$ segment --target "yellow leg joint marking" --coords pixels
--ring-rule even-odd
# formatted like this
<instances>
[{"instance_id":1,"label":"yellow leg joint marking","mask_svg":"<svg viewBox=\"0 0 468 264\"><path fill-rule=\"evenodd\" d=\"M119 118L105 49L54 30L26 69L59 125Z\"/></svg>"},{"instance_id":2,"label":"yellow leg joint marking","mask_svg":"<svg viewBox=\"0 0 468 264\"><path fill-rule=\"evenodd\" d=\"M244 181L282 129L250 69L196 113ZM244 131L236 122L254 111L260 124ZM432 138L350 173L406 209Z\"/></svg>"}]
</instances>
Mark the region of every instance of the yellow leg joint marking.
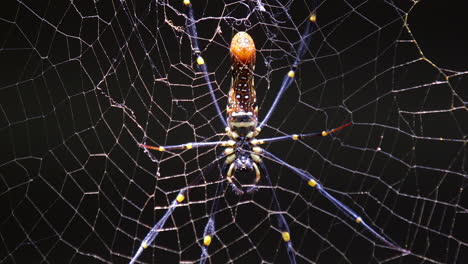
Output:
<instances>
[{"instance_id":1,"label":"yellow leg joint marking","mask_svg":"<svg viewBox=\"0 0 468 264\"><path fill-rule=\"evenodd\" d=\"M298 140L299 139L299 135L295 134L293 134L292 137L293 140Z\"/></svg>"},{"instance_id":2,"label":"yellow leg joint marking","mask_svg":"<svg viewBox=\"0 0 468 264\"><path fill-rule=\"evenodd\" d=\"M234 151L234 149L232 148L226 148L224 151L225 155L229 155L233 153Z\"/></svg>"},{"instance_id":3,"label":"yellow leg joint marking","mask_svg":"<svg viewBox=\"0 0 468 264\"><path fill-rule=\"evenodd\" d=\"M282 232L282 237L285 242L289 242L290 240L290 233L286 231L284 232Z\"/></svg>"},{"instance_id":4,"label":"yellow leg joint marking","mask_svg":"<svg viewBox=\"0 0 468 264\"><path fill-rule=\"evenodd\" d=\"M357 217L355 221L356 221L357 224L360 224L362 222L362 218L361 217Z\"/></svg>"},{"instance_id":5,"label":"yellow leg joint marking","mask_svg":"<svg viewBox=\"0 0 468 264\"><path fill-rule=\"evenodd\" d=\"M292 70L291 70L287 73L288 77L293 78L295 77L295 72Z\"/></svg>"},{"instance_id":6,"label":"yellow leg joint marking","mask_svg":"<svg viewBox=\"0 0 468 264\"><path fill-rule=\"evenodd\" d=\"M178 194L176 198L176 201L180 203L184 201L185 200L185 196L182 194Z\"/></svg>"},{"instance_id":7,"label":"yellow leg joint marking","mask_svg":"<svg viewBox=\"0 0 468 264\"><path fill-rule=\"evenodd\" d=\"M257 155L252 153L251 155L250 155L252 159L256 164L257 162L257 164L262 162L262 158L261 160L260 156Z\"/></svg>"},{"instance_id":8,"label":"yellow leg joint marking","mask_svg":"<svg viewBox=\"0 0 468 264\"><path fill-rule=\"evenodd\" d=\"M150 149L159 151L163 152L161 151L165 151L165 148L161 146L159 147L147 145L141 144L139 144L139 147Z\"/></svg>"},{"instance_id":9,"label":"yellow leg joint marking","mask_svg":"<svg viewBox=\"0 0 468 264\"><path fill-rule=\"evenodd\" d=\"M190 143L186 144L185 148L188 149L192 149L193 147L194 146Z\"/></svg>"},{"instance_id":10,"label":"yellow leg joint marking","mask_svg":"<svg viewBox=\"0 0 468 264\"><path fill-rule=\"evenodd\" d=\"M209 246L211 244L212 240L212 236L208 235L204 237L203 243L205 246Z\"/></svg>"},{"instance_id":11,"label":"yellow leg joint marking","mask_svg":"<svg viewBox=\"0 0 468 264\"><path fill-rule=\"evenodd\" d=\"M187 6L190 5L190 0L184 0L183 3L183 4Z\"/></svg>"},{"instance_id":12,"label":"yellow leg joint marking","mask_svg":"<svg viewBox=\"0 0 468 264\"><path fill-rule=\"evenodd\" d=\"M229 132L231 133L227 135L230 136L232 138L237 139L239 136L240 135L236 132Z\"/></svg>"},{"instance_id":13,"label":"yellow leg joint marking","mask_svg":"<svg viewBox=\"0 0 468 264\"><path fill-rule=\"evenodd\" d=\"M309 20L313 23L315 23L317 19L316 14L317 13L313 13L310 17Z\"/></svg>"},{"instance_id":14,"label":"yellow leg joint marking","mask_svg":"<svg viewBox=\"0 0 468 264\"><path fill-rule=\"evenodd\" d=\"M253 135L253 137L255 137L259 135L259 130L256 129Z\"/></svg>"},{"instance_id":15,"label":"yellow leg joint marking","mask_svg":"<svg viewBox=\"0 0 468 264\"><path fill-rule=\"evenodd\" d=\"M330 132L324 131L322 132L322 136L327 136L329 133Z\"/></svg>"},{"instance_id":16,"label":"yellow leg joint marking","mask_svg":"<svg viewBox=\"0 0 468 264\"><path fill-rule=\"evenodd\" d=\"M231 146L231 147L235 145L235 141L233 140L228 140L228 141L222 144L222 146Z\"/></svg>"},{"instance_id":17,"label":"yellow leg joint marking","mask_svg":"<svg viewBox=\"0 0 468 264\"><path fill-rule=\"evenodd\" d=\"M256 163L254 163L252 164L255 170L256 174L255 184L257 184L261 178L261 174L259 169Z\"/></svg>"},{"instance_id":18,"label":"yellow leg joint marking","mask_svg":"<svg viewBox=\"0 0 468 264\"><path fill-rule=\"evenodd\" d=\"M228 156L225 161L227 163L225 164L230 164L235 160L236 156L237 155L233 154L229 156Z\"/></svg>"},{"instance_id":19,"label":"yellow leg joint marking","mask_svg":"<svg viewBox=\"0 0 468 264\"><path fill-rule=\"evenodd\" d=\"M253 152L258 153L259 154L263 152L262 148L257 146L252 148Z\"/></svg>"},{"instance_id":20,"label":"yellow leg joint marking","mask_svg":"<svg viewBox=\"0 0 468 264\"><path fill-rule=\"evenodd\" d=\"M314 187L318 184L317 183L315 180L311 179L308 181L308 184L309 186Z\"/></svg>"},{"instance_id":21,"label":"yellow leg joint marking","mask_svg":"<svg viewBox=\"0 0 468 264\"><path fill-rule=\"evenodd\" d=\"M232 173L234 169L234 164L231 164L228 170L227 175L227 180L231 183L233 183L232 178Z\"/></svg>"},{"instance_id":22,"label":"yellow leg joint marking","mask_svg":"<svg viewBox=\"0 0 468 264\"><path fill-rule=\"evenodd\" d=\"M196 62L197 60L197 64L199 65L201 65L205 64L204 59L200 56L198 56Z\"/></svg>"},{"instance_id":23,"label":"yellow leg joint marking","mask_svg":"<svg viewBox=\"0 0 468 264\"><path fill-rule=\"evenodd\" d=\"M264 143L264 141L262 140L254 139L249 142L253 145L265 144Z\"/></svg>"},{"instance_id":24,"label":"yellow leg joint marking","mask_svg":"<svg viewBox=\"0 0 468 264\"><path fill-rule=\"evenodd\" d=\"M142 248L146 249L148 246L149 245L145 242L142 242L142 246L141 244Z\"/></svg>"}]
</instances>

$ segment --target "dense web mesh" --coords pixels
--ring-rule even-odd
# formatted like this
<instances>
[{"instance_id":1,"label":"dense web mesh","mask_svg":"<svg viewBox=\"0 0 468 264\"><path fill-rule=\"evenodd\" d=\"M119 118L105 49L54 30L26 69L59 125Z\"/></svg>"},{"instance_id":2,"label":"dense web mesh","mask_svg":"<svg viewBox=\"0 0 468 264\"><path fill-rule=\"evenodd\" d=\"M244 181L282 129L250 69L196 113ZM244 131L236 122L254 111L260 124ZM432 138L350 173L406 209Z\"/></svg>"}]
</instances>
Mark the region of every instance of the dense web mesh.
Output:
<instances>
[{"instance_id":1,"label":"dense web mesh","mask_svg":"<svg viewBox=\"0 0 468 264\"><path fill-rule=\"evenodd\" d=\"M421 32L441 28L458 35L466 28L453 25L442 27L429 21L449 19L428 11L443 13L445 6L428 7L424 1L193 1L194 21L189 18L187 6L180 1L3 1L0 13L0 150L0 263L128 263L153 225L164 215L179 192L220 155L225 148L215 147L159 152L142 148L138 144L161 146L195 142L227 140L203 73L196 66L197 54L203 56L215 97L225 117L228 90L231 82L229 44L236 31L249 31L258 49L255 76L260 122L271 107L285 75L298 57L298 47L305 41L304 30L312 13L317 13L317 21L291 87L285 92L258 138L327 130L349 122L354 124L327 137L274 143L261 146L288 163L313 175L333 197L353 210L375 231L407 252L390 248L363 226L356 223L284 165L265 158L272 185L263 179L254 195L237 196L233 193L220 169L223 160L187 192L186 200L177 206L154 241L137 260L142 263L193 263L201 261L204 230L215 202L215 233L208 251L207 263L287 263L291 261L279 228L277 215L281 213L289 226L295 258L299 263L466 263L468 259L468 234L464 225L468 222L467 163L468 119L466 81L468 65L457 61L457 57L467 58L446 38L434 49ZM271 189L277 194L280 210L274 206ZM435 51L445 52L445 61L438 61ZM194 38L199 42L199 52L194 49ZM189 30L196 27L197 36Z\"/></svg>"}]
</instances>

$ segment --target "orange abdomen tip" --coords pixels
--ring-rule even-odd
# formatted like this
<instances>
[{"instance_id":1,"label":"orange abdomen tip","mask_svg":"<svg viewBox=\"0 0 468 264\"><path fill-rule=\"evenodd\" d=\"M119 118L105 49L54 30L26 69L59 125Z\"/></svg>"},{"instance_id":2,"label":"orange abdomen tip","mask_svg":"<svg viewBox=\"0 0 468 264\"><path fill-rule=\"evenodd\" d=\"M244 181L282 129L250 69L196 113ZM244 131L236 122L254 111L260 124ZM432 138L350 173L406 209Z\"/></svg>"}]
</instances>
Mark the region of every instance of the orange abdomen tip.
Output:
<instances>
[{"instance_id":1,"label":"orange abdomen tip","mask_svg":"<svg viewBox=\"0 0 468 264\"><path fill-rule=\"evenodd\" d=\"M250 61L255 60L255 54L256 50L254 42L252 38L248 33L244 32L238 32L233 38L231 42L230 48L231 56L235 56L238 60L244 63L248 63Z\"/></svg>"}]
</instances>

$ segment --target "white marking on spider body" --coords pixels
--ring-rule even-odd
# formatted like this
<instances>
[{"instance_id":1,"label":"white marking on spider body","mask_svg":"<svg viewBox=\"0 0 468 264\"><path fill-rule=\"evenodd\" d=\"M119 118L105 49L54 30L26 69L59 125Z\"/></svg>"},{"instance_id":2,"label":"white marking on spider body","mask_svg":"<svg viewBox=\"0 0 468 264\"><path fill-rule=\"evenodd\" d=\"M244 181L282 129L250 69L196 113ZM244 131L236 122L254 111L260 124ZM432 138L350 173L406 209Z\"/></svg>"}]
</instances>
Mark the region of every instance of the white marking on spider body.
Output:
<instances>
[{"instance_id":1,"label":"white marking on spider body","mask_svg":"<svg viewBox=\"0 0 468 264\"><path fill-rule=\"evenodd\" d=\"M233 118L235 116L240 116L245 115L252 116L253 114L253 113L249 111L249 112L240 111L238 112L233 112L232 114Z\"/></svg>"}]
</instances>

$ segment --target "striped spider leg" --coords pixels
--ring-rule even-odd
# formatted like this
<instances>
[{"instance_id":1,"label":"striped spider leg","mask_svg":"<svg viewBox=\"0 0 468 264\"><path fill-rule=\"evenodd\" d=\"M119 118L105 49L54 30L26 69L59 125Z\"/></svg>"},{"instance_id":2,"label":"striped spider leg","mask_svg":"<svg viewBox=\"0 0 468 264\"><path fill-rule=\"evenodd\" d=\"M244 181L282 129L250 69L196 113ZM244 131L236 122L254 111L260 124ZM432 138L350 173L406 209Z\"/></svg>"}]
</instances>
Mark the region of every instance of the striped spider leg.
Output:
<instances>
[{"instance_id":1,"label":"striped spider leg","mask_svg":"<svg viewBox=\"0 0 468 264\"><path fill-rule=\"evenodd\" d=\"M195 142L176 145L158 147L140 144L142 148L162 151L210 147L225 147L224 153L211 163L187 186L180 191L163 216L148 233L141 243L130 263L136 262L143 250L153 243L162 228L175 209L185 200L186 194L192 186L198 183L203 175L210 172L217 163L224 159L221 171L226 178L233 191L238 195L255 192L257 184L263 177L271 188L273 201L273 205L277 211L281 211L278 200L265 164L263 158L278 163L292 171L296 175L304 180L330 202L345 215L356 223L359 224L387 247L404 253L408 252L390 239L375 230L361 218L358 214L335 198L323 187L319 181L307 172L301 170L285 162L259 146L266 143L298 140L313 137L323 137L350 126L351 122L327 131L304 134L297 134L261 139L256 139L261 130L273 113L282 95L288 88L292 84L296 69L310 41L312 26L316 19L315 14L312 14L304 32L298 51L298 56L290 71L285 75L278 94L275 99L272 106L261 123L258 122L258 109L253 79L253 74L256 56L256 48L252 38L247 32L239 32L233 37L230 48L232 64L232 84L228 95L227 114L227 120L221 119L226 126L226 135L230 140L211 142ZM199 51L192 7L188 0L183 0L188 9L187 29L191 38L198 66L204 75L212 98L218 114L221 118L221 112L210 83L205 62ZM215 215L219 199L216 199L212 205L208 220L205 226L201 246L202 252L200 258L200 263L205 263L209 256L208 249L215 234ZM275 214L281 234L287 250L290 263L296 263L296 255L292 243L288 224L282 213ZM235 179L235 173L254 172L255 178L252 185L246 191ZM216 192L216 198L222 189L222 183L219 183Z\"/></svg>"}]
</instances>

